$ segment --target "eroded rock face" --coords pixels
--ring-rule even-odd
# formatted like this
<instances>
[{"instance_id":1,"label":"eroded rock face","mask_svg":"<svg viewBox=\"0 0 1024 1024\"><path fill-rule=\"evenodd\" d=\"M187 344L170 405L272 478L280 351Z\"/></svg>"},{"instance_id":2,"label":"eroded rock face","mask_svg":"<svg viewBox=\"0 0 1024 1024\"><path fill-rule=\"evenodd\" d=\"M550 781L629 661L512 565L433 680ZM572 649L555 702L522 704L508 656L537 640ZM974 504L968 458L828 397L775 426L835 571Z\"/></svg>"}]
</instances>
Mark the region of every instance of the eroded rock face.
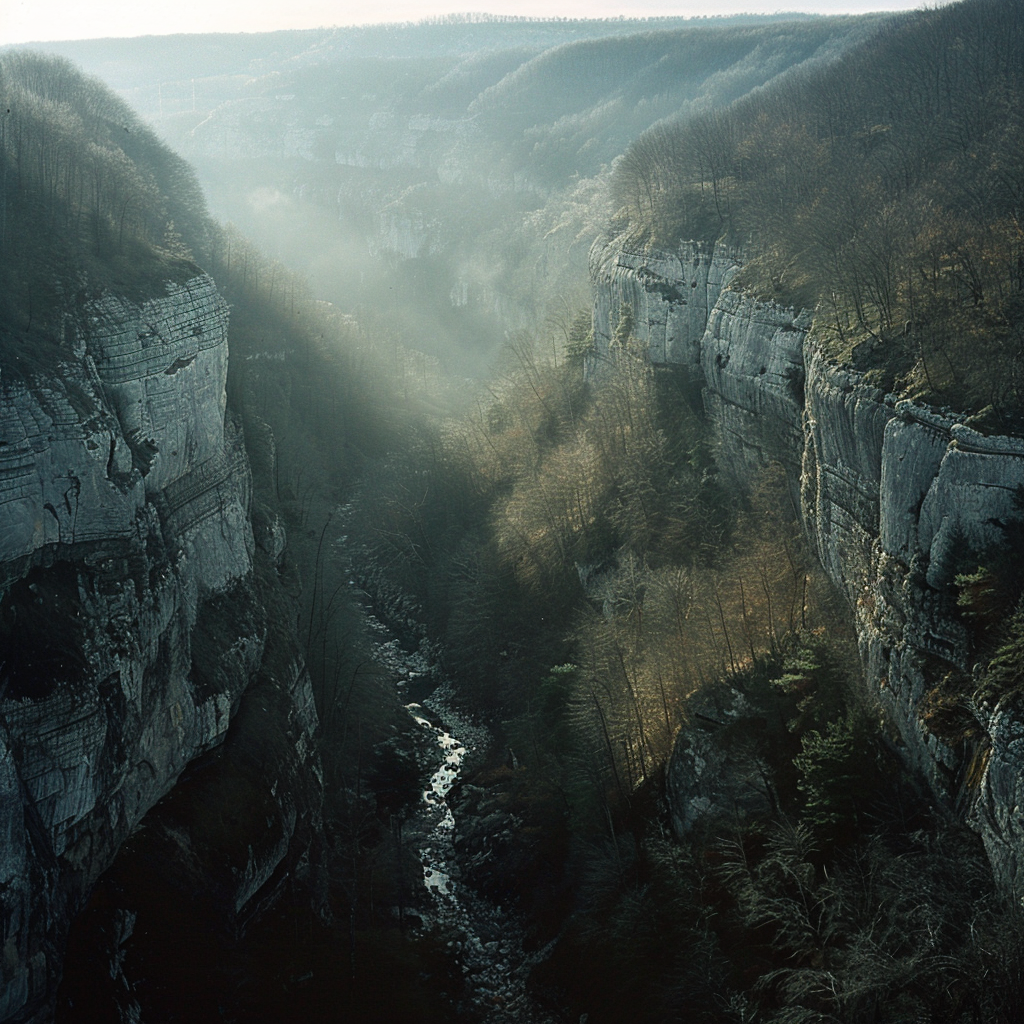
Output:
<instances>
[{"instance_id":1,"label":"eroded rock face","mask_svg":"<svg viewBox=\"0 0 1024 1024\"><path fill-rule=\"evenodd\" d=\"M142 304L107 297L92 305L72 355L52 374L0 382L0 891L5 946L0 968L0 1019L49 1015L69 920L127 835L196 757L221 743L263 656L266 615L254 587L249 468L240 434L225 417L228 308L207 276L198 277ZM281 858L272 850L242 887L248 894Z\"/></svg>"},{"instance_id":2,"label":"eroded rock face","mask_svg":"<svg viewBox=\"0 0 1024 1024\"><path fill-rule=\"evenodd\" d=\"M700 346L700 364L705 382L705 404L724 445L734 458L722 461L731 473L750 480L759 468L773 461L781 462L795 476L799 472L804 404L803 346L810 324L810 316L777 305L752 302L735 292L725 290L712 309ZM763 424L771 424L771 430L762 430Z\"/></svg>"},{"instance_id":3,"label":"eroded rock face","mask_svg":"<svg viewBox=\"0 0 1024 1024\"><path fill-rule=\"evenodd\" d=\"M701 341L711 313L724 289L741 266L740 253L721 249L710 254L694 243L684 243L676 254L651 251L645 247L614 241L609 244L596 244L591 253L591 276L597 288L594 315L595 343L599 354L605 354L625 305L631 308L635 336L645 344L653 363L697 368L702 362Z\"/></svg>"},{"instance_id":4,"label":"eroded rock face","mask_svg":"<svg viewBox=\"0 0 1024 1024\"><path fill-rule=\"evenodd\" d=\"M906 758L947 804L958 807L982 834L998 879L1008 888L1016 888L1024 857L1017 791L1024 776L1024 749L1018 740L1021 717L1017 708L979 708L986 734L978 745L952 747L928 731L922 719L922 700L950 670L969 674L975 656L970 635L956 608L955 574L1006 539L1000 526L1016 518L1016 491L1024 482L1024 442L1012 437L984 437L958 421L906 402L895 402L863 384L857 376L831 366L808 345L808 381L814 397L807 418L803 484L805 521L826 568L845 591L855 610L860 649L867 677L901 736Z\"/></svg>"},{"instance_id":5,"label":"eroded rock face","mask_svg":"<svg viewBox=\"0 0 1024 1024\"><path fill-rule=\"evenodd\" d=\"M289 650L288 632L267 621L268 654L243 695L224 742L196 762L120 848L112 867L100 877L84 910L73 920L56 1008L57 1024L87 1020L218 1020L217 1005L227 1002L238 981L237 947L247 929L287 891L295 896L303 890L292 884L296 875L316 876L321 786L309 740L317 724L306 669ZM209 614L216 624L210 633L223 633L223 614L239 595L228 594ZM218 668L231 659L226 651Z\"/></svg>"},{"instance_id":6,"label":"eroded rock face","mask_svg":"<svg viewBox=\"0 0 1024 1024\"><path fill-rule=\"evenodd\" d=\"M925 729L921 701L948 671L969 672L974 654L968 632L956 610L953 577L968 561L1003 540L1002 526L1019 514L1014 499L1024 480L1024 439L982 436L957 419L891 397L866 383L861 374L829 363L815 342L812 314L757 301L727 288L740 258L735 254L702 253L690 244L671 256L618 250L613 244L593 251L592 264L597 291L594 320L599 352L607 346L626 302L633 310L635 335L655 363L701 367L706 407L722 447L721 467L743 483L769 462L783 465L799 495L805 526L823 565L853 606L867 684L878 696L899 733L908 762L927 779L938 796L967 817L982 834L999 880L1010 888L1024 883L1024 819L1019 811L1024 783L1024 711L1004 705L978 712L988 725L980 745L952 747ZM681 807L700 797L680 783ZM684 750L673 763L684 764Z\"/></svg>"}]
</instances>

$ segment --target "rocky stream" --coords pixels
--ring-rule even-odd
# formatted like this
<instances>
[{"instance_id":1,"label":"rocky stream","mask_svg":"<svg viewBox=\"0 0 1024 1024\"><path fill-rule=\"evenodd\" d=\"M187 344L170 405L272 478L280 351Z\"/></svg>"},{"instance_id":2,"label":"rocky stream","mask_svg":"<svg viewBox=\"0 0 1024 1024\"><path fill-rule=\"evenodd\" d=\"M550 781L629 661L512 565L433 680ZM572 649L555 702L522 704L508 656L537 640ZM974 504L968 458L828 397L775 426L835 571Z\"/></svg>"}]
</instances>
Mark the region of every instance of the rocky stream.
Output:
<instances>
[{"instance_id":1,"label":"rocky stream","mask_svg":"<svg viewBox=\"0 0 1024 1024\"><path fill-rule=\"evenodd\" d=\"M466 773L481 766L494 740L490 730L461 712L452 682L441 675L425 641L413 650L364 602L367 627L374 638L373 651L376 661L389 671L401 700L412 698L405 706L415 722L435 736L434 754L424 768L431 773L419 807L404 827L405 838L417 847L422 868L422 893L416 904L422 933L442 935L450 959L452 976L463 978L457 1010L460 1018L492 1024L559 1024L560 1018L535 1004L526 987L530 972L548 953L548 945L535 950L524 949L525 931L514 907L502 906L475 890L466 880L456 843L458 823L448 797Z\"/></svg>"}]
</instances>

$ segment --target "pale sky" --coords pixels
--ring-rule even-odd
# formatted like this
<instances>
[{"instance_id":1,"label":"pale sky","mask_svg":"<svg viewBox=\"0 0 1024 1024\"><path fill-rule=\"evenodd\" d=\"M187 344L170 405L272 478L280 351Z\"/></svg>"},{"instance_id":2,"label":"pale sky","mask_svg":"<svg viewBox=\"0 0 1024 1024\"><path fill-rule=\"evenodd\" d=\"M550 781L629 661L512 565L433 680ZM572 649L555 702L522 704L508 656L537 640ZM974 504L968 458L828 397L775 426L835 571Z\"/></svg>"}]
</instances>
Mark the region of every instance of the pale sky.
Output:
<instances>
[{"instance_id":1,"label":"pale sky","mask_svg":"<svg viewBox=\"0 0 1024 1024\"><path fill-rule=\"evenodd\" d=\"M385 0L377 4L347 0L172 0L154 3L150 0L0 0L0 44L180 33L225 32L249 32L397 21L412 21L436 15L471 10L539 17L562 16L579 17L728 15L737 13L814 12L831 14L902 10L925 5L921 0L679 0L480 0L468 4L453 0Z\"/></svg>"}]
</instances>

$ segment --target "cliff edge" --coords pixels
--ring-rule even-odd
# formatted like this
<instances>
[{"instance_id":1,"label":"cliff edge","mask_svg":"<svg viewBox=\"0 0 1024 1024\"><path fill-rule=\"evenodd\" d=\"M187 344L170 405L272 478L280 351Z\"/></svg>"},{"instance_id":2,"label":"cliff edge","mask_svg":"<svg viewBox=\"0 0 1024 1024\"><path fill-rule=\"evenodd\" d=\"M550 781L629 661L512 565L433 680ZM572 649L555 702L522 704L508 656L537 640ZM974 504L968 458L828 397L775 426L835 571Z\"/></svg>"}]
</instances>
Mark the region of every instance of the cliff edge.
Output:
<instances>
[{"instance_id":1,"label":"cliff edge","mask_svg":"<svg viewBox=\"0 0 1024 1024\"><path fill-rule=\"evenodd\" d=\"M949 810L963 816L982 835L999 883L1014 892L1024 880L1024 821L1020 814L1024 767L1022 714L1011 698L971 708L981 727L975 735L948 735L929 722L928 701L948 674L969 678L980 653L957 605L953 576L1005 541L1005 527L1019 517L1017 494L1024 481L1024 439L981 435L955 415L900 401L868 383L862 373L836 365L823 354L811 311L762 302L728 287L742 264L742 253L686 243L675 254L653 251L617 240L596 244L590 260L595 289L594 332L598 358L608 350L627 305L634 333L654 364L678 367L703 381L705 406L721 447L720 465L739 485L749 484L760 468L774 462L785 467L810 540L828 574L846 596L853 611L865 680L896 730L904 756Z\"/></svg>"},{"instance_id":2,"label":"cliff edge","mask_svg":"<svg viewBox=\"0 0 1024 1024\"><path fill-rule=\"evenodd\" d=\"M235 757L259 734L238 724L249 690L262 679L268 701L265 659L269 628L253 565L257 552L250 520L251 477L241 433L226 414L228 306L208 276L200 274L139 302L110 294L89 301L78 321L66 325L63 362L51 370L0 377L0 873L5 948L0 974L0 1019L50 1020L70 922L125 839L198 757L223 743L233 724ZM282 773L303 781L271 800L270 821L253 837L232 840L246 848L230 884L239 913L289 854L290 844L317 810L315 754L309 741L317 723L308 678L293 652L286 677L270 681L279 698L280 732L294 735L251 772L268 791ZM308 800L293 796L301 785L313 791Z\"/></svg>"}]
</instances>

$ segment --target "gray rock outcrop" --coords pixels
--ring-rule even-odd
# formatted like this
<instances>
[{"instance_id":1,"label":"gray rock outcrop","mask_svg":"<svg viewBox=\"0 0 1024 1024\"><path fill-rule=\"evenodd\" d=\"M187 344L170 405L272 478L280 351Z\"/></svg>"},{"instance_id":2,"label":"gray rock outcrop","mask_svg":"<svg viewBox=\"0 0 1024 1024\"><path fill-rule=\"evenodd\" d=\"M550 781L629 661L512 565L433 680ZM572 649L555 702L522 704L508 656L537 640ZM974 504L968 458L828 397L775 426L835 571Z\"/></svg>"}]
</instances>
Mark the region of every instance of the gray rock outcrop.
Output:
<instances>
[{"instance_id":1,"label":"gray rock outcrop","mask_svg":"<svg viewBox=\"0 0 1024 1024\"><path fill-rule=\"evenodd\" d=\"M672 826L677 835L688 835L727 825L744 824L769 818L776 805L770 769L758 744L742 734L743 720L758 713L743 695L728 687L707 687L689 709L694 725L679 733L666 772ZM733 731L740 732L739 736L729 734Z\"/></svg>"},{"instance_id":2,"label":"gray rock outcrop","mask_svg":"<svg viewBox=\"0 0 1024 1024\"><path fill-rule=\"evenodd\" d=\"M254 539L249 516L252 480L240 432L225 416L228 308L209 277L200 275L142 303L111 296L94 301L76 328L69 325L66 360L52 371L0 378L0 889L5 947L0 969L0 1019L48 1019L69 922L128 834L198 756L222 743L260 666L267 634L266 616L253 580ZM278 842L256 856L237 887L242 904L251 899L282 858L289 839L284 827ZM301 670L284 686L304 734L316 728L308 678ZM307 734L302 759L312 760Z\"/></svg>"},{"instance_id":3,"label":"gray rock outcrop","mask_svg":"<svg viewBox=\"0 0 1024 1024\"><path fill-rule=\"evenodd\" d=\"M998 879L1010 889L1024 884L1024 821L1019 810L1024 782L1024 711L1007 705L977 709L985 736L971 747L949 745L925 727L921 702L947 671L970 672L975 652L955 605L954 573L1003 539L1002 527L1018 514L1014 499L1024 482L1024 439L982 436L958 419L886 395L857 372L836 365L824 356L814 334L812 313L758 301L728 287L741 258L735 252L707 252L685 243L676 255L636 251L616 240L595 247L591 262L596 289L594 330L599 358L607 350L627 303L633 315L633 334L655 364L682 366L703 379L705 404L722 448L721 468L741 483L750 481L759 467L776 462L785 467L800 503L807 534L829 576L845 593L853 609L866 679L898 731L906 758L948 806L958 809L982 834Z\"/></svg>"},{"instance_id":4,"label":"gray rock outcrop","mask_svg":"<svg viewBox=\"0 0 1024 1024\"><path fill-rule=\"evenodd\" d=\"M740 253L731 251L708 253L695 243L684 243L677 254L654 251L642 246L614 244L593 247L591 254L591 277L598 291L594 314L594 335L599 350L606 350L624 308L629 306L634 320L636 336L644 343L654 363L697 368L701 363L701 339L719 297L742 264Z\"/></svg>"}]
</instances>

